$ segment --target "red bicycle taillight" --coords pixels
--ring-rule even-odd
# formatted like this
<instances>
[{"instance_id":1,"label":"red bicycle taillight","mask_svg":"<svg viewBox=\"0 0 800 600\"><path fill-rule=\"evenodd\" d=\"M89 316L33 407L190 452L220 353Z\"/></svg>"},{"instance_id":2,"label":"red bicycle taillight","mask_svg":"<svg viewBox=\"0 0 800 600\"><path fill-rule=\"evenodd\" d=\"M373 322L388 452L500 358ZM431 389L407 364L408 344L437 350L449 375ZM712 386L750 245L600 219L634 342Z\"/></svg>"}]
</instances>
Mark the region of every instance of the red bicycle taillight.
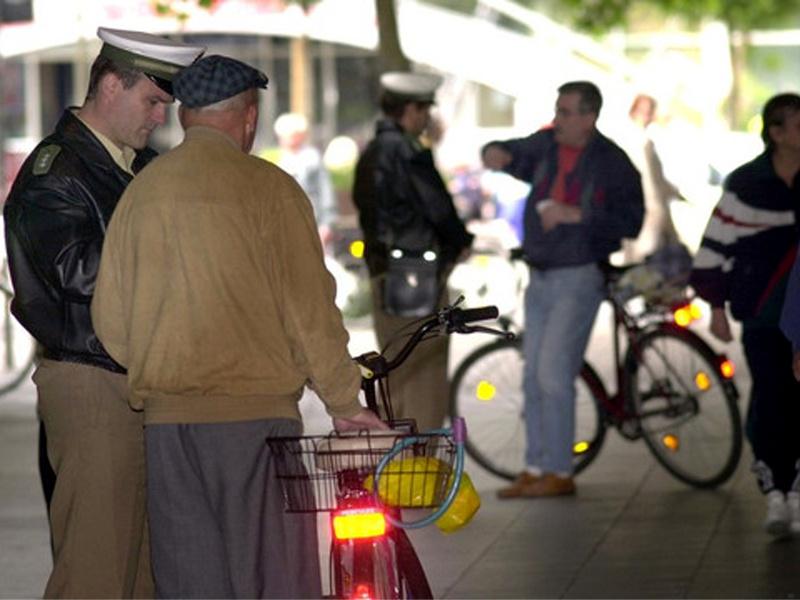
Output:
<instances>
[{"instance_id":1,"label":"red bicycle taillight","mask_svg":"<svg viewBox=\"0 0 800 600\"><path fill-rule=\"evenodd\" d=\"M675 323L681 327L687 327L694 321L699 320L702 316L702 312L698 305L690 303L676 308L673 311L673 318Z\"/></svg>"},{"instance_id":2,"label":"red bicycle taillight","mask_svg":"<svg viewBox=\"0 0 800 600\"><path fill-rule=\"evenodd\" d=\"M351 598L354 600L370 600L374 598L374 595L373 595L369 585L365 584L358 584L353 591Z\"/></svg>"},{"instance_id":3,"label":"red bicycle taillight","mask_svg":"<svg viewBox=\"0 0 800 600\"><path fill-rule=\"evenodd\" d=\"M720 374L726 379L733 379L735 372L735 366L733 362L729 359L725 359L720 363L719 368Z\"/></svg>"},{"instance_id":4,"label":"red bicycle taillight","mask_svg":"<svg viewBox=\"0 0 800 600\"><path fill-rule=\"evenodd\" d=\"M384 514L379 509L373 508L365 509L349 509L341 511L335 514L333 518L333 523L335 538L341 540L358 539L383 536L386 531L386 520Z\"/></svg>"}]
</instances>

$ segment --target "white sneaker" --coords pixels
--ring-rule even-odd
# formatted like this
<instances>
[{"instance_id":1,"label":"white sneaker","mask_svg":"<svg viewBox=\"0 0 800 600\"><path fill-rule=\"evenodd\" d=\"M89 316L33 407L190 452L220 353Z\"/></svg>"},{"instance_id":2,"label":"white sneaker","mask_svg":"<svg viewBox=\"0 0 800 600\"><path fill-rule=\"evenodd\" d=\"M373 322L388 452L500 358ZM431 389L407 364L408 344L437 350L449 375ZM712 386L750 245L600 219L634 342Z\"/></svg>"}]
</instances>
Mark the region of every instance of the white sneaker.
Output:
<instances>
[{"instance_id":1,"label":"white sneaker","mask_svg":"<svg viewBox=\"0 0 800 600\"><path fill-rule=\"evenodd\" d=\"M764 524L765 530L771 535L777 537L782 537L790 534L790 516L789 507L782 492L778 490L772 490L766 495L767 501L767 515Z\"/></svg>"},{"instance_id":2,"label":"white sneaker","mask_svg":"<svg viewBox=\"0 0 800 600\"><path fill-rule=\"evenodd\" d=\"M793 491L788 493L787 492L786 501L790 518L790 529L792 534L796 535L800 535L800 492Z\"/></svg>"}]
</instances>

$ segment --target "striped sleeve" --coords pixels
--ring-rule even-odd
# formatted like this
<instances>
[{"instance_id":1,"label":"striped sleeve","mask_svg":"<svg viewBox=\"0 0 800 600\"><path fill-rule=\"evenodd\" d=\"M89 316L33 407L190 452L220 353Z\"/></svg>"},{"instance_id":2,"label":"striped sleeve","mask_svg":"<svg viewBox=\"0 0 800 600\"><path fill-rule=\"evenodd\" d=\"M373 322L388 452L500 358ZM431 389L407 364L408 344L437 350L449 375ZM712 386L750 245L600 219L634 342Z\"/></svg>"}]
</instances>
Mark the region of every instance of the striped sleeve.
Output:
<instances>
[{"instance_id":1,"label":"striped sleeve","mask_svg":"<svg viewBox=\"0 0 800 600\"><path fill-rule=\"evenodd\" d=\"M792 211L777 211L758 208L744 202L732 191L726 189L712 214L695 258L690 283L697 293L714 307L723 306L726 300L730 299L730 280L736 259L736 243L775 227L792 225L794 217Z\"/></svg>"}]
</instances>

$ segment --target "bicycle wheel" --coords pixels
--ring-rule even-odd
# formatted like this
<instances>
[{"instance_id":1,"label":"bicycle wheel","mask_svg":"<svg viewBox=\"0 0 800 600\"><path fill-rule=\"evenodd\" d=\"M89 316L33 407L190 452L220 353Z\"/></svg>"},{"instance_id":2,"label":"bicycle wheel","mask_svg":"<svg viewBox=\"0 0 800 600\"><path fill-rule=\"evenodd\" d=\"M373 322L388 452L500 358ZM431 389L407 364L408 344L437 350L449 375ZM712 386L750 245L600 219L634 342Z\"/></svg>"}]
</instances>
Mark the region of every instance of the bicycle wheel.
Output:
<instances>
[{"instance_id":1,"label":"bicycle wheel","mask_svg":"<svg viewBox=\"0 0 800 600\"><path fill-rule=\"evenodd\" d=\"M450 417L462 416L467 420L468 432L465 447L469 455L485 469L502 478L512 480L524 469L526 442L524 411L524 398L522 387L524 362L521 336L513 340L501 340L479 347L464 359L454 374L450 391ZM576 384L576 410L574 460L574 472L581 472L597 455L605 438L606 426L601 403L605 393L598 377L588 365L584 365Z\"/></svg>"},{"instance_id":2,"label":"bicycle wheel","mask_svg":"<svg viewBox=\"0 0 800 600\"><path fill-rule=\"evenodd\" d=\"M411 598L421 600L433 599L433 594L419 558L411 543L405 530L398 528L393 528L391 534L394 542L400 581L401 598Z\"/></svg>"},{"instance_id":3,"label":"bicycle wheel","mask_svg":"<svg viewBox=\"0 0 800 600\"><path fill-rule=\"evenodd\" d=\"M352 540L333 542L331 558L333 593L335 598L375 598L396 599L408 597L404 592L405 587L399 577L397 556L394 543L387 535L380 538Z\"/></svg>"},{"instance_id":4,"label":"bicycle wheel","mask_svg":"<svg viewBox=\"0 0 800 600\"><path fill-rule=\"evenodd\" d=\"M732 382L723 378L719 371L720 358L704 341L691 331L665 324L645 334L629 351L626 360L627 390L639 421L644 439L656 459L676 478L694 487L712 488L726 481L736 469L742 450L742 426L737 402L738 394Z\"/></svg>"}]
</instances>

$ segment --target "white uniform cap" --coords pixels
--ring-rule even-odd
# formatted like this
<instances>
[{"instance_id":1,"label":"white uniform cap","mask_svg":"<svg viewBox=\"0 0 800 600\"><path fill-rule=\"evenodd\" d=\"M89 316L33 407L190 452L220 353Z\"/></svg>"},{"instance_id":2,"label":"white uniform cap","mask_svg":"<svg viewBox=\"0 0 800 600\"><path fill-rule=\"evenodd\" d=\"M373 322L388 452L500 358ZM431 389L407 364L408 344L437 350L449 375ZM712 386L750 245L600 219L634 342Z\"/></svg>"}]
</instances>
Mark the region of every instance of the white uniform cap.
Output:
<instances>
[{"instance_id":1,"label":"white uniform cap","mask_svg":"<svg viewBox=\"0 0 800 600\"><path fill-rule=\"evenodd\" d=\"M185 44L159 36L143 32L122 30L99 27L97 33L98 37L104 42L100 54L123 66L141 71L160 87L171 94L171 80L183 67L190 65L204 53L205 46Z\"/></svg>"},{"instance_id":2,"label":"white uniform cap","mask_svg":"<svg viewBox=\"0 0 800 600\"><path fill-rule=\"evenodd\" d=\"M440 86L443 81L442 77L434 74L426 73L396 72L387 72L380 77L380 83L385 91L401 98L416 102L426 102L433 103L436 89Z\"/></svg>"}]
</instances>

